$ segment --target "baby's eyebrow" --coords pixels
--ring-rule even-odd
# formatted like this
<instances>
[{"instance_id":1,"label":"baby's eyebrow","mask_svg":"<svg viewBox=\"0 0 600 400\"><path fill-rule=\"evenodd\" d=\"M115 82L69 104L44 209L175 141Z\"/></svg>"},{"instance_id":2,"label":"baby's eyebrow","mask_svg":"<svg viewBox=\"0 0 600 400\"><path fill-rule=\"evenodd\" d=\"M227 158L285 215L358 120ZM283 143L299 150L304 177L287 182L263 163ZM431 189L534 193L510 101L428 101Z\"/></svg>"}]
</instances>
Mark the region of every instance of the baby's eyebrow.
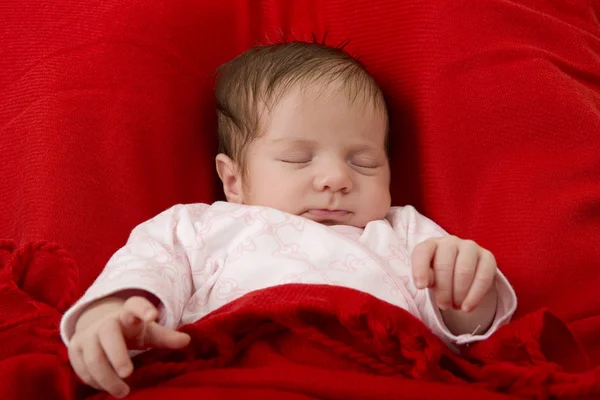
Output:
<instances>
[{"instance_id":1,"label":"baby's eyebrow","mask_svg":"<svg viewBox=\"0 0 600 400\"><path fill-rule=\"evenodd\" d=\"M270 138L269 142L274 145L281 145L293 147L308 148L312 148L317 146L317 141L315 140L299 138L289 138L284 137L271 139ZM377 154L386 152L382 149L377 146L373 144L369 143L358 143L354 145L350 145L346 150L353 154L370 153L375 153Z\"/></svg>"},{"instance_id":2,"label":"baby's eyebrow","mask_svg":"<svg viewBox=\"0 0 600 400\"><path fill-rule=\"evenodd\" d=\"M271 143L274 144L297 145L298 146L314 146L316 143L316 141L307 139L293 138L277 138L271 140Z\"/></svg>"},{"instance_id":3,"label":"baby's eyebrow","mask_svg":"<svg viewBox=\"0 0 600 400\"><path fill-rule=\"evenodd\" d=\"M374 145L370 144L360 144L355 146L351 147L352 152L355 153L378 153L382 151L380 148Z\"/></svg>"}]
</instances>

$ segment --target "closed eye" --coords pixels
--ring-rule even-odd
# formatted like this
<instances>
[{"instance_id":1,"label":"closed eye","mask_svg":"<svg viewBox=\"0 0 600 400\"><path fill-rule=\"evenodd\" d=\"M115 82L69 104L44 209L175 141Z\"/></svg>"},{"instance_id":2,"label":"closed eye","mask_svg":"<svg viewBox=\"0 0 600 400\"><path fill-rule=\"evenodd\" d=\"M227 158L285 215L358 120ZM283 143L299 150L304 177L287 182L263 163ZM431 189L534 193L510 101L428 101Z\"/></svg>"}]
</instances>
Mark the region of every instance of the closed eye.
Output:
<instances>
[{"instance_id":1,"label":"closed eye","mask_svg":"<svg viewBox=\"0 0 600 400\"><path fill-rule=\"evenodd\" d=\"M292 164L305 164L313 160L309 159L279 159L278 161L285 163Z\"/></svg>"},{"instance_id":2,"label":"closed eye","mask_svg":"<svg viewBox=\"0 0 600 400\"><path fill-rule=\"evenodd\" d=\"M353 161L351 164L356 167L360 168L371 169L377 168L379 166L377 163L369 162L357 161Z\"/></svg>"}]
</instances>

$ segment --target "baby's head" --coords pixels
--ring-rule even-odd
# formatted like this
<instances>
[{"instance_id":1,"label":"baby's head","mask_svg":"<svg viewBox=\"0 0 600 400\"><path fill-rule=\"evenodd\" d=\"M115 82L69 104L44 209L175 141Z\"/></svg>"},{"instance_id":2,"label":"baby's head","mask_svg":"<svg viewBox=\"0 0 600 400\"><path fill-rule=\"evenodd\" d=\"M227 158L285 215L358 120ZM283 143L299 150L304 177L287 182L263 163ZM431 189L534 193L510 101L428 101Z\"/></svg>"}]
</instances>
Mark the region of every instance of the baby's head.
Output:
<instances>
[{"instance_id":1,"label":"baby's head","mask_svg":"<svg viewBox=\"0 0 600 400\"><path fill-rule=\"evenodd\" d=\"M327 224L350 225L363 228L370 221L384 218L390 206L390 172L386 149L388 121L385 103L381 90L362 65L342 50L312 43L295 42L253 48L221 67L216 87L220 149L216 165L228 201L242 204L267 206Z\"/></svg>"}]
</instances>

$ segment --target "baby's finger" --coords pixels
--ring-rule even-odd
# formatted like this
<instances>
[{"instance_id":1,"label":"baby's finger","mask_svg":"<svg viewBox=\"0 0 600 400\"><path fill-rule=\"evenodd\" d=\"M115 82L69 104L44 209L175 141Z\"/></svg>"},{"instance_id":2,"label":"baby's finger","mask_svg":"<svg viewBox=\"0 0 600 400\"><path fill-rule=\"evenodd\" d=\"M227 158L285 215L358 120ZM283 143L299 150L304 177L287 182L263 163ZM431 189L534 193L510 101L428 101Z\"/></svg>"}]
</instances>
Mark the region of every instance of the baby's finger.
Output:
<instances>
[{"instance_id":1,"label":"baby's finger","mask_svg":"<svg viewBox=\"0 0 600 400\"><path fill-rule=\"evenodd\" d=\"M436 240L426 240L415 247L411 255L411 262L413 278L416 289L423 289L427 287L431 287L435 284L432 268L432 261L438 246Z\"/></svg>"},{"instance_id":2,"label":"baby's finger","mask_svg":"<svg viewBox=\"0 0 600 400\"><path fill-rule=\"evenodd\" d=\"M494 283L497 267L494 256L487 250L480 254L479 260L473 283L462 305L462 310L468 312L477 307Z\"/></svg>"},{"instance_id":3,"label":"baby's finger","mask_svg":"<svg viewBox=\"0 0 600 400\"><path fill-rule=\"evenodd\" d=\"M162 348L177 349L182 348L188 345L190 341L190 336L185 333L176 331L172 329L162 326L154 322L147 326L146 336L147 334L147 344L153 347Z\"/></svg>"},{"instance_id":4,"label":"baby's finger","mask_svg":"<svg viewBox=\"0 0 600 400\"><path fill-rule=\"evenodd\" d=\"M475 242L466 240L460 244L453 276L454 277L453 286L453 305L460 308L472 285L477 267L478 261L478 253L479 247Z\"/></svg>"},{"instance_id":5,"label":"baby's finger","mask_svg":"<svg viewBox=\"0 0 600 400\"><path fill-rule=\"evenodd\" d=\"M101 388L117 398L121 398L125 396L129 393L129 388L116 374L109 362L97 338L92 338L83 350L83 360L88 370L93 378Z\"/></svg>"},{"instance_id":6,"label":"baby's finger","mask_svg":"<svg viewBox=\"0 0 600 400\"><path fill-rule=\"evenodd\" d=\"M83 358L82 350L78 347L69 344L68 350L69 360L75 372L83 382L92 387L96 389L101 390L101 388L93 378L84 363Z\"/></svg>"},{"instance_id":7,"label":"baby's finger","mask_svg":"<svg viewBox=\"0 0 600 400\"><path fill-rule=\"evenodd\" d=\"M130 375L133 370L133 364L129 356L128 351L119 321L111 319L104 322L98 333L99 340L100 344L103 349L105 354L113 369L117 373L120 378L124 378Z\"/></svg>"},{"instance_id":8,"label":"baby's finger","mask_svg":"<svg viewBox=\"0 0 600 400\"><path fill-rule=\"evenodd\" d=\"M124 303L121 321L122 323L127 324L135 323L135 320L132 320L131 316L138 318L141 320L148 322L156 320L158 313L157 309L150 301L143 297L139 296L132 296Z\"/></svg>"},{"instance_id":9,"label":"baby's finger","mask_svg":"<svg viewBox=\"0 0 600 400\"><path fill-rule=\"evenodd\" d=\"M435 285L434 292L436 297L437 305L440 309L445 310L452 308L453 294L453 277L457 254L458 250L455 242L443 240L438 244L438 247L434 257L433 266L435 278Z\"/></svg>"}]
</instances>

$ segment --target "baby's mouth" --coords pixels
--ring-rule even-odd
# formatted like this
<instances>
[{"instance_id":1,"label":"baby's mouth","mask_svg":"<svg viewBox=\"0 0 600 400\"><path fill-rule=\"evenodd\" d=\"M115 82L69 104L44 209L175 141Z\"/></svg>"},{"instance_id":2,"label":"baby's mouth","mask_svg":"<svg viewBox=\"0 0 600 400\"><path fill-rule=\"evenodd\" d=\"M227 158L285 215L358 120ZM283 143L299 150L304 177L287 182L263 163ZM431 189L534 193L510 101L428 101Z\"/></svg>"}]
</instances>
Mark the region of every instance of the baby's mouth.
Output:
<instances>
[{"instance_id":1,"label":"baby's mouth","mask_svg":"<svg viewBox=\"0 0 600 400\"><path fill-rule=\"evenodd\" d=\"M329 221L334 222L342 220L349 214L349 211L344 210L340 210L334 209L336 210L326 209L311 209L306 212L310 217L312 219L318 222L322 222Z\"/></svg>"}]
</instances>

